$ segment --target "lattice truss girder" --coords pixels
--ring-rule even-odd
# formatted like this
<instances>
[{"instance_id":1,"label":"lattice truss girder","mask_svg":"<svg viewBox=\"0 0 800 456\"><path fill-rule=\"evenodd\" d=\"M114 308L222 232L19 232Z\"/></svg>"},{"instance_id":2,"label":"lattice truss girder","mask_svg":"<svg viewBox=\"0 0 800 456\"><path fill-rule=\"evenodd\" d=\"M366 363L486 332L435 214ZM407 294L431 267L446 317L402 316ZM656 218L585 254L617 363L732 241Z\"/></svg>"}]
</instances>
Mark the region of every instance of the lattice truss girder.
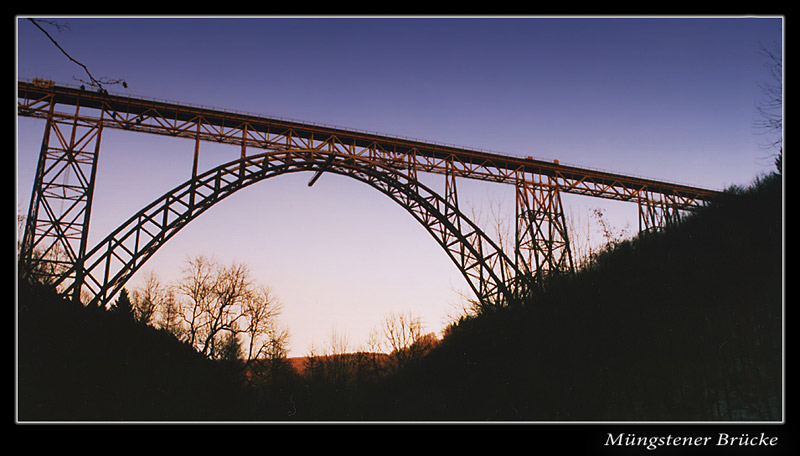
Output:
<instances>
[{"instance_id":1,"label":"lattice truss girder","mask_svg":"<svg viewBox=\"0 0 800 456\"><path fill-rule=\"evenodd\" d=\"M321 126L318 132L309 132L307 127L300 133L297 126L276 122L266 123L262 120L244 121L234 115L220 124L220 118L202 114L179 118L156 108L148 108L133 114L107 108L105 124L110 127L176 136L198 138L202 140L241 145L248 148L272 149L318 149L366 157L379 158L399 168L425 172L442 173L453 172L460 176L497 182L515 183L520 171L532 172L529 164L520 164L515 167L497 163L489 158L466 158L456 153L437 153L434 145L423 146L405 145L401 148L398 143L379 141L354 141L358 136L349 131L347 135L333 133ZM637 202L639 191L647 185L638 186L625 182L626 175L610 181L608 173L593 173L589 170L582 170L578 174L566 172L559 166L546 166L539 164L543 167L538 173L552 176L558 183L563 192ZM684 192L673 189L673 203L679 207L691 209L703 202L693 191ZM25 106L26 111L43 111L47 104L38 100ZM342 139L345 135L351 140Z\"/></svg>"},{"instance_id":2,"label":"lattice truss girder","mask_svg":"<svg viewBox=\"0 0 800 456\"><path fill-rule=\"evenodd\" d=\"M677 185L659 183L622 175L545 163L537 160L509 159L511 157L496 157L441 145L431 144L327 127L232 113L171 105L126 98L124 103L107 103L103 104L104 124L108 127L240 145L245 149L279 150L292 149L316 149L382 160L387 164L410 172L453 173L460 177L515 184L520 173L549 175L559 186L561 192L627 201L638 202L644 188L654 192L653 184L659 184L659 193L669 193L672 197L670 203L683 210L690 210L703 204L714 192ZM49 106L45 98L20 99L19 111L28 116L45 117Z\"/></svg>"}]
</instances>

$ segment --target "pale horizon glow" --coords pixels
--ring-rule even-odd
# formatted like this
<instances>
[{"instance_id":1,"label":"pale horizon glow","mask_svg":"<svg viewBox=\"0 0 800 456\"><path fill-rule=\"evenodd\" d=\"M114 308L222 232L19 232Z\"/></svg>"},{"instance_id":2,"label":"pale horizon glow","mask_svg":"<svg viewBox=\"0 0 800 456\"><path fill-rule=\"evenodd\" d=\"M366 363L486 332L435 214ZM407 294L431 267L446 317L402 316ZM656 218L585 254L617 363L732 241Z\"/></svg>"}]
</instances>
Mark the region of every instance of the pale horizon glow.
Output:
<instances>
[{"instance_id":1,"label":"pale horizon glow","mask_svg":"<svg viewBox=\"0 0 800 456\"><path fill-rule=\"evenodd\" d=\"M68 32L49 31L75 59L87 65L96 77L123 78L130 87L110 86L112 92L259 114L537 158L714 189L747 184L774 168L754 127L760 84L768 78L761 47L783 42L781 17L677 18L137 18L93 18L65 17L52 19L70 25ZM142 272L155 271L163 281L175 280L186 257L203 255L246 264L259 282L270 287L284 306L280 321L291 332L291 356L302 356L326 346L333 332L345 336L352 351L362 349L369 335L390 313L409 312L422 318L426 331L438 333L459 313L469 286L459 271L425 229L385 196L352 179L326 173L309 189L310 173L297 173L263 181L217 204L164 245L126 286L130 290L140 285ZM140 209L191 176L193 141L105 129L102 137L89 243L90 247ZM17 17L17 79L41 78L72 85L86 75L23 17ZM45 122L37 119L17 118L17 213L26 214ZM513 188L461 179L458 186L461 207L491 226L494 211L513 216ZM636 234L636 205L565 195L566 216L580 229L591 224L590 208L605 208L615 227ZM238 158L239 148L202 143L200 170ZM444 187L443 176L427 175L421 178L436 191Z\"/></svg>"}]
</instances>

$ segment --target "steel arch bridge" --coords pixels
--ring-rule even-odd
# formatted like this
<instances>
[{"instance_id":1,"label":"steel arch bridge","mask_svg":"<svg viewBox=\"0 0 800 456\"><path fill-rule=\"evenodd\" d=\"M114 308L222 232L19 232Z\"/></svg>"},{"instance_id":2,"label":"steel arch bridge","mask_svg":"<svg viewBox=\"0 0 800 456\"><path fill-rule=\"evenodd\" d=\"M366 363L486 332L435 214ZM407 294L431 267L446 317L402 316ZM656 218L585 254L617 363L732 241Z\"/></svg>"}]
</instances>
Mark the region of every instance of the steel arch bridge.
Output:
<instances>
[{"instance_id":1,"label":"steel arch bridge","mask_svg":"<svg viewBox=\"0 0 800 456\"><path fill-rule=\"evenodd\" d=\"M518 157L483 152L318 125L120 95L34 80L17 82L18 115L44 119L46 124L19 256L20 273L34 280L55 285L62 294L87 303L107 303L160 247L189 222L226 197L261 180L288 173L313 171L309 187L325 172L351 177L380 191L409 212L434 237L463 274L479 302L489 305L511 305L527 297L546 275L574 270L566 222L561 202L562 192L633 202L639 206L639 231L658 229L679 221L681 212L695 210L716 195L716 191ZM87 243L101 135L106 128L195 139L191 178L161 196L91 248ZM457 177L514 185L516 197L514 252L505 252L458 208ZM203 172L198 171L199 147L203 141L236 145L242 149L238 159ZM417 180L418 172L444 175L444 195L438 194Z\"/></svg>"}]
</instances>

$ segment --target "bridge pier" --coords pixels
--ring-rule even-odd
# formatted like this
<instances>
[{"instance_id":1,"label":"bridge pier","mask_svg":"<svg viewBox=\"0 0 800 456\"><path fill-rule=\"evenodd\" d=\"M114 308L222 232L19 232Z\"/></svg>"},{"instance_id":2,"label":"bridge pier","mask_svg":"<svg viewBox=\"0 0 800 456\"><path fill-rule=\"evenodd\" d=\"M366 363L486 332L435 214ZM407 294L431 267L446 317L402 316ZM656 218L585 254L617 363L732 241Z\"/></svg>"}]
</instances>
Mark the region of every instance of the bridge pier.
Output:
<instances>
[{"instance_id":1,"label":"bridge pier","mask_svg":"<svg viewBox=\"0 0 800 456\"><path fill-rule=\"evenodd\" d=\"M540 176L521 177L516 184L516 218L515 241L515 261L518 271L532 281L533 286L541 284L542 279L556 272L574 272L574 266L558 183L550 176L538 175Z\"/></svg>"},{"instance_id":2,"label":"bridge pier","mask_svg":"<svg viewBox=\"0 0 800 456\"><path fill-rule=\"evenodd\" d=\"M81 106L76 104L74 115L54 115L55 103L51 103L48 114L33 187L19 259L21 272L24 277L43 283L53 283L66 271L74 267L71 279L76 284L72 297L79 301L84 273L83 262L87 247L87 243L104 111L100 110L99 119L80 114Z\"/></svg>"},{"instance_id":3,"label":"bridge pier","mask_svg":"<svg viewBox=\"0 0 800 456\"><path fill-rule=\"evenodd\" d=\"M638 207L639 233L646 233L653 232L679 224L681 218L681 214L676 203L672 201L670 195L652 192L644 190L639 196L638 201Z\"/></svg>"}]
</instances>

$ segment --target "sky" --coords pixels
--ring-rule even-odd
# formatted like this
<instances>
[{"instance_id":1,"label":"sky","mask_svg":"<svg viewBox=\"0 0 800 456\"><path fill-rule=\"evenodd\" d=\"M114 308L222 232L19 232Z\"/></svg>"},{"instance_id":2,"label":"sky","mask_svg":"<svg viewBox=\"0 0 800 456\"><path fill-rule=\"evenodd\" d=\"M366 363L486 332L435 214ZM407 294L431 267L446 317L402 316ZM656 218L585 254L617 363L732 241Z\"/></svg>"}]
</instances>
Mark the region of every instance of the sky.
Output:
<instances>
[{"instance_id":1,"label":"sky","mask_svg":"<svg viewBox=\"0 0 800 456\"><path fill-rule=\"evenodd\" d=\"M762 48L783 44L782 17L274 17L65 17L47 18L70 27L66 30L46 29L70 55L98 77L125 80L129 87L109 86L111 92L354 129L527 157L720 190L733 185L745 185L773 169L764 138L756 128L756 107L762 96L759 84L770 81ZM246 263L256 280L272 289L284 307L279 321L291 332L290 356L303 356L327 346L334 334L345 338L351 351L364 347L368 335L391 313L411 313L421 319L427 332L438 333L460 313L469 288L465 279L432 237L403 209L363 183L327 173L311 188L306 185L312 174L297 173L263 181L220 202L166 243L141 270L156 272L164 282L176 280L188 256L208 255L224 263ZM91 247L136 212L191 176L193 141L107 130L103 132L89 240ZM16 17L16 77L76 85L87 75L24 17ZM637 228L636 205L565 195L566 216L588 245L600 242L591 209L602 208L614 228L634 234ZM513 189L497 184L458 180L460 206L488 229L495 215L514 216ZM45 122L41 119L17 118L17 213L26 213ZM201 144L201 170L238 158L239 148ZM435 190L444 188L443 176L424 176L423 181ZM129 290L141 285L141 272L125 285Z\"/></svg>"}]
</instances>

